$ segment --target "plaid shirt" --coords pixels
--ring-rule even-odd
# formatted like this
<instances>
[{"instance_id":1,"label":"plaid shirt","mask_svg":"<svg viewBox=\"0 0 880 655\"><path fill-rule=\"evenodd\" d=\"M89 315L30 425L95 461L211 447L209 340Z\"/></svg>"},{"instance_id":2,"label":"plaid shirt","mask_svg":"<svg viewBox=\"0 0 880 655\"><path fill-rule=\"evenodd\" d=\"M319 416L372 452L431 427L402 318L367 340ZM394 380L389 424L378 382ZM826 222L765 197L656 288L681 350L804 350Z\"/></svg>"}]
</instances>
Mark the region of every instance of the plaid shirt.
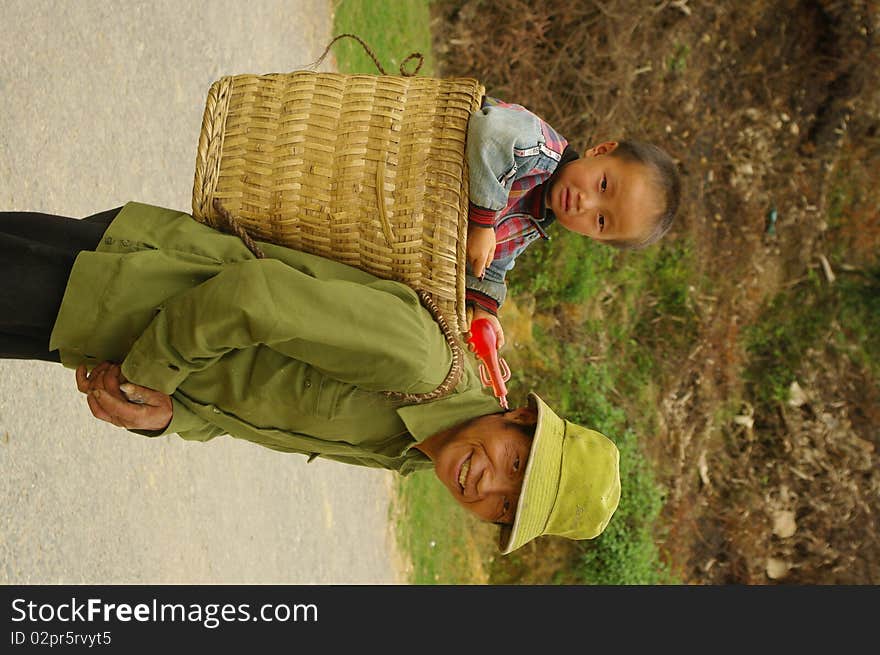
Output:
<instances>
[{"instance_id":1,"label":"plaid shirt","mask_svg":"<svg viewBox=\"0 0 880 655\"><path fill-rule=\"evenodd\" d=\"M468 156L471 167L471 199L468 218L472 224L496 230L496 247L493 262L487 269L483 279L477 279L468 271L466 288L466 302L496 314L506 295L505 273L514 267L516 257L535 240L549 238L545 230L555 218L547 203L548 180L561 164L577 158L577 154L568 146L568 142L544 121L521 106L485 97L473 132L469 131ZM485 112L487 107L503 110Z\"/></svg>"},{"instance_id":2,"label":"plaid shirt","mask_svg":"<svg viewBox=\"0 0 880 655\"><path fill-rule=\"evenodd\" d=\"M531 189L517 202L515 206L504 212L495 226L496 238L496 246L494 259L502 260L511 257L515 258L529 243L537 238L550 239L544 228L556 219L552 212L546 205L545 193L547 185L540 185Z\"/></svg>"}]
</instances>

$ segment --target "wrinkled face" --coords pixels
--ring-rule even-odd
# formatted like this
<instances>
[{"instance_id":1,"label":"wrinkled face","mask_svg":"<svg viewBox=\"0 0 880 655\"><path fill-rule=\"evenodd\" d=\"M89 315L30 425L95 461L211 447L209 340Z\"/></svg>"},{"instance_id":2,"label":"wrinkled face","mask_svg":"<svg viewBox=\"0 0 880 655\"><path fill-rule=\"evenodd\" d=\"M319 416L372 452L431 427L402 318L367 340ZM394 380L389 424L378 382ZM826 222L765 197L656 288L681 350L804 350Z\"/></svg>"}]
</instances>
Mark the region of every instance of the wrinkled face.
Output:
<instances>
[{"instance_id":1,"label":"wrinkled face","mask_svg":"<svg viewBox=\"0 0 880 655\"><path fill-rule=\"evenodd\" d=\"M617 142L607 142L588 150L583 158L572 161L561 168L550 190L548 204L560 223L566 228L597 240L639 241L649 234L656 218L662 209L662 197L655 184L648 166L611 155Z\"/></svg>"},{"instance_id":2,"label":"wrinkled face","mask_svg":"<svg viewBox=\"0 0 880 655\"><path fill-rule=\"evenodd\" d=\"M472 421L443 443L434 456L435 473L457 502L483 520L502 523L512 523L517 506L532 439L502 414L492 414Z\"/></svg>"}]
</instances>

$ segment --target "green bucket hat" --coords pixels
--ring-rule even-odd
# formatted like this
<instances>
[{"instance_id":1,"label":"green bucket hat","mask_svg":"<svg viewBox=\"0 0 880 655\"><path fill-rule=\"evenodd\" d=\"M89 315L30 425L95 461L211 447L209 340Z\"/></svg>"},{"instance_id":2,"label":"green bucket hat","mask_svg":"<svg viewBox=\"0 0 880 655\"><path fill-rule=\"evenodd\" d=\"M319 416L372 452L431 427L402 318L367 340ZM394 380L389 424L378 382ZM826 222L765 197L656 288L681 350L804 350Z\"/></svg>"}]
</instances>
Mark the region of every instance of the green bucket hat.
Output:
<instances>
[{"instance_id":1,"label":"green bucket hat","mask_svg":"<svg viewBox=\"0 0 880 655\"><path fill-rule=\"evenodd\" d=\"M503 554L507 554L542 535L555 535L575 539L589 539L598 536L606 527L619 502L620 495L619 452L615 444L599 432L582 427L560 418L533 392L528 397L538 410L537 423L513 524L502 527L499 546Z\"/></svg>"}]
</instances>

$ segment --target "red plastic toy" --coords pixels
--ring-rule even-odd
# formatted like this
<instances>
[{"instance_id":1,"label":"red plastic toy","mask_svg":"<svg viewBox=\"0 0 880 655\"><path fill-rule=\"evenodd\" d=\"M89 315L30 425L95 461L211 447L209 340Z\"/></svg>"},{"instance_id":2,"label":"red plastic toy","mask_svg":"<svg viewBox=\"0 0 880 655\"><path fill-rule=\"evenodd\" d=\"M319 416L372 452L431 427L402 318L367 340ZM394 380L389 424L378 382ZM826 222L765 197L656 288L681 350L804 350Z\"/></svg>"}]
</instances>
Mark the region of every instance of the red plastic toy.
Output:
<instances>
[{"instance_id":1,"label":"red plastic toy","mask_svg":"<svg viewBox=\"0 0 880 655\"><path fill-rule=\"evenodd\" d=\"M482 318L473 320L470 327L470 336L467 342L472 345L481 362L479 371L482 384L491 387L502 408L508 409L506 382L511 376L510 370L504 359L498 356L496 335L493 327L488 319Z\"/></svg>"}]
</instances>

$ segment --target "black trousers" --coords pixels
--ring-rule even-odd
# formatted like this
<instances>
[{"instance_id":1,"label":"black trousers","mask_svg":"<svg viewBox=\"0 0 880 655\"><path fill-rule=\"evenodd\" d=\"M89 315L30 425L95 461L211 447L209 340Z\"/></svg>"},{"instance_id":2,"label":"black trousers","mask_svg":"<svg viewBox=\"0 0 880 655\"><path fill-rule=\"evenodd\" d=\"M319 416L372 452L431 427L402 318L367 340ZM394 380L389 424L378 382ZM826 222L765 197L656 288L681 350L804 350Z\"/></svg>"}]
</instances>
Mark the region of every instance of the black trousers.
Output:
<instances>
[{"instance_id":1,"label":"black trousers","mask_svg":"<svg viewBox=\"0 0 880 655\"><path fill-rule=\"evenodd\" d=\"M77 255L84 250L95 250L108 226L120 211L121 207L81 219L31 212L0 212L0 359L34 359L60 362L58 351L49 351L49 338L54 325L72 267Z\"/></svg>"}]
</instances>

